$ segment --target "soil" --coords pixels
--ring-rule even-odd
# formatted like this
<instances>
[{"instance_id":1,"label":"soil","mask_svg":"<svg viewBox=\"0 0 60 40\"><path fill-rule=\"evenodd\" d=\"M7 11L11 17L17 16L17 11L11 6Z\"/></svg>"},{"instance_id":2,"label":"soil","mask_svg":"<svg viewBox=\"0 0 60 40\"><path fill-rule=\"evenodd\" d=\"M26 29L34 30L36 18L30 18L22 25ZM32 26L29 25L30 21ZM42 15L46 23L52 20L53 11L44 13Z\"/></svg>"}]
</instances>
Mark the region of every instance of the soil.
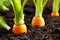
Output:
<instances>
[{"instance_id":1,"label":"soil","mask_svg":"<svg viewBox=\"0 0 60 40\"><path fill-rule=\"evenodd\" d=\"M35 11L35 6L34 8L33 3L30 7L29 3L31 3L31 1L28 1L27 5L26 5L24 10L25 16L25 20L24 18L25 22L26 26L27 24L27 30L28 30L27 34L23 33L24 34L14 35L11 30L7 31L6 29L2 28L0 28L0 40L60 40L60 17L51 17L50 15L52 11L52 6L51 5L52 1L49 1L45 8L44 7L43 16L45 20L46 25L43 27L34 26L34 28L31 24L31 21L34 15ZM14 22L13 21L14 17L13 14L14 16L13 11L11 6L9 6L10 10L9 11L5 11L4 13L4 11L0 11L0 15L4 16L5 18L6 23L10 26L11 26L12 29ZM60 12L60 11L59 10L59 12Z\"/></svg>"}]
</instances>

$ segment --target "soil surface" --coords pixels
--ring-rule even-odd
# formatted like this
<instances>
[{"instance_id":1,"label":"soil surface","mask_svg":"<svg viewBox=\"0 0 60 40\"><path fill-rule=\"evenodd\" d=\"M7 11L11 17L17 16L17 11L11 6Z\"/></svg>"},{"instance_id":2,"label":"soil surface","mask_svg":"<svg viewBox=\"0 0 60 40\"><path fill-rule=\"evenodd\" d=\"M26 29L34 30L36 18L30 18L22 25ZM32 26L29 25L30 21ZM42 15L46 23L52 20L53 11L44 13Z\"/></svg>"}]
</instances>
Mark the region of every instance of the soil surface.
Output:
<instances>
[{"instance_id":1,"label":"soil surface","mask_svg":"<svg viewBox=\"0 0 60 40\"><path fill-rule=\"evenodd\" d=\"M24 11L25 17L24 21L25 19L25 23L27 26L27 30L28 30L27 34L23 33L24 34L14 35L11 30L7 31L6 29L2 28L0 28L0 40L60 40L60 17L51 17L50 15L52 11L52 6L51 5L52 1L49 1L45 8L44 7L43 16L45 20L46 25L43 27L34 26L34 28L31 24L31 21L34 15L35 11L35 7L33 6L33 2L31 6L28 4L32 2L30 1L28 1L27 6L26 4ZM5 18L6 23L10 26L11 26L12 29L14 22L13 21L14 17L13 14L14 16L13 11L11 6L9 6L10 10L9 11L5 11L4 13L4 11L0 11L0 15L4 16Z\"/></svg>"}]
</instances>

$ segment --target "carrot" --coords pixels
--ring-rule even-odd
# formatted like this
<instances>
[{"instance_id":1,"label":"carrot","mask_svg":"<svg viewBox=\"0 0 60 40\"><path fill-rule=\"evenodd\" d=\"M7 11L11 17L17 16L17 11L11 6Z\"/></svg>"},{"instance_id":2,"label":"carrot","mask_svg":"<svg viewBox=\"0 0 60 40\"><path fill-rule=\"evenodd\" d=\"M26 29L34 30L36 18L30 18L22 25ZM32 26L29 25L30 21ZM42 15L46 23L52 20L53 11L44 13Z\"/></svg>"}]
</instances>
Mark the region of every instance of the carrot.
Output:
<instances>
[{"instance_id":1,"label":"carrot","mask_svg":"<svg viewBox=\"0 0 60 40\"><path fill-rule=\"evenodd\" d=\"M35 16L33 17L32 21L31 25L32 23L32 26L36 26L34 25L41 26L39 27L45 26L45 22L43 17L42 16L43 11L44 7L48 1L49 0L33 0L34 3L36 8Z\"/></svg>"},{"instance_id":2,"label":"carrot","mask_svg":"<svg viewBox=\"0 0 60 40\"><path fill-rule=\"evenodd\" d=\"M21 1L19 0L9 0L12 5L14 12L14 18L15 16L14 20L14 24L12 30L12 32L16 35L23 33L27 33L27 28L25 24L24 23L24 15L23 10L25 5L27 1L28 0L24 0L22 4L21 5Z\"/></svg>"},{"instance_id":3,"label":"carrot","mask_svg":"<svg viewBox=\"0 0 60 40\"><path fill-rule=\"evenodd\" d=\"M15 35L17 35L23 33L27 33L27 29L25 24L21 25L14 25L12 30Z\"/></svg>"},{"instance_id":4,"label":"carrot","mask_svg":"<svg viewBox=\"0 0 60 40\"><path fill-rule=\"evenodd\" d=\"M60 0L53 0L53 9L51 15L52 17L59 16L59 11L58 13L59 9L59 6Z\"/></svg>"},{"instance_id":5,"label":"carrot","mask_svg":"<svg viewBox=\"0 0 60 40\"><path fill-rule=\"evenodd\" d=\"M59 16L59 13L57 12L52 12L51 15L52 17Z\"/></svg>"},{"instance_id":6,"label":"carrot","mask_svg":"<svg viewBox=\"0 0 60 40\"><path fill-rule=\"evenodd\" d=\"M44 18L42 17L34 16L32 20L32 24L33 26L37 25L41 26L45 26Z\"/></svg>"}]
</instances>

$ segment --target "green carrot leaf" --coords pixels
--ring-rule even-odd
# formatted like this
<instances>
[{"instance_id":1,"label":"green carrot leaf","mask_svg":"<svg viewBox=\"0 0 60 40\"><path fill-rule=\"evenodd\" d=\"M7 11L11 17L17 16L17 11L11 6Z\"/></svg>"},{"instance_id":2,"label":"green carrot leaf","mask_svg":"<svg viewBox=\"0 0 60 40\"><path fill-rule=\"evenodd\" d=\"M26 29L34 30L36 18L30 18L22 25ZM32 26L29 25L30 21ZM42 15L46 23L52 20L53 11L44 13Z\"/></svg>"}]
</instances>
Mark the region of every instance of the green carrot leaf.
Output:
<instances>
[{"instance_id":1,"label":"green carrot leaf","mask_svg":"<svg viewBox=\"0 0 60 40\"><path fill-rule=\"evenodd\" d=\"M24 0L22 4L22 8L24 8L25 4L26 4L27 0Z\"/></svg>"},{"instance_id":2,"label":"green carrot leaf","mask_svg":"<svg viewBox=\"0 0 60 40\"><path fill-rule=\"evenodd\" d=\"M35 16L42 16L42 13L44 8L48 1L49 0L33 0L34 4L35 4L36 10Z\"/></svg>"},{"instance_id":3,"label":"green carrot leaf","mask_svg":"<svg viewBox=\"0 0 60 40\"><path fill-rule=\"evenodd\" d=\"M10 0L10 2L12 5L14 12L15 19L14 17L14 23L18 25L19 24L23 24L24 22L24 15L23 10L25 5L27 1L28 0L24 0L22 4L21 5L21 0Z\"/></svg>"},{"instance_id":4,"label":"green carrot leaf","mask_svg":"<svg viewBox=\"0 0 60 40\"><path fill-rule=\"evenodd\" d=\"M53 10L54 12L58 12L59 10L59 6L60 0L53 0Z\"/></svg>"},{"instance_id":5,"label":"green carrot leaf","mask_svg":"<svg viewBox=\"0 0 60 40\"><path fill-rule=\"evenodd\" d=\"M9 4L9 0L2 0L2 1L5 6L9 6L10 2Z\"/></svg>"},{"instance_id":6,"label":"green carrot leaf","mask_svg":"<svg viewBox=\"0 0 60 40\"><path fill-rule=\"evenodd\" d=\"M11 26L8 26L4 20L4 17L2 16L0 16L0 25L2 25L2 27L8 30L12 29L9 27Z\"/></svg>"},{"instance_id":7,"label":"green carrot leaf","mask_svg":"<svg viewBox=\"0 0 60 40\"><path fill-rule=\"evenodd\" d=\"M3 0L0 0L0 10L6 11L4 10L10 10L4 5Z\"/></svg>"}]
</instances>

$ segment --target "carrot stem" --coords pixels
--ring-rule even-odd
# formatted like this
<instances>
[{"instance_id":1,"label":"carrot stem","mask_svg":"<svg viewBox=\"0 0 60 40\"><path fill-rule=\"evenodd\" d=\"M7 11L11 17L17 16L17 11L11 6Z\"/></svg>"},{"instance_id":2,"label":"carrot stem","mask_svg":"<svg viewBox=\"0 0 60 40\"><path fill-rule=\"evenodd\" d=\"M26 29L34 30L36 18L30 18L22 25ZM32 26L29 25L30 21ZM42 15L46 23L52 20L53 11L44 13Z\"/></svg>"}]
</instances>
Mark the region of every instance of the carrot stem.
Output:
<instances>
[{"instance_id":1,"label":"carrot stem","mask_svg":"<svg viewBox=\"0 0 60 40\"><path fill-rule=\"evenodd\" d=\"M1 0L0 1L0 11L1 9L5 11L6 9L8 12L9 9L5 6L3 1ZM7 5L7 4L6 3L6 5Z\"/></svg>"},{"instance_id":2,"label":"carrot stem","mask_svg":"<svg viewBox=\"0 0 60 40\"><path fill-rule=\"evenodd\" d=\"M48 0L35 0L37 1L33 0L36 8L35 16L42 16L42 14L44 7L46 4Z\"/></svg>"},{"instance_id":3,"label":"carrot stem","mask_svg":"<svg viewBox=\"0 0 60 40\"><path fill-rule=\"evenodd\" d=\"M53 0L53 12L58 12L59 10L59 6L60 0Z\"/></svg>"},{"instance_id":4,"label":"carrot stem","mask_svg":"<svg viewBox=\"0 0 60 40\"><path fill-rule=\"evenodd\" d=\"M16 1L18 0L12 0L10 1L13 7L15 18L14 19L14 23L18 25L19 24L23 24L24 22L24 17L23 10L26 3L26 0L24 1L22 5L21 6L21 1L20 0Z\"/></svg>"},{"instance_id":5,"label":"carrot stem","mask_svg":"<svg viewBox=\"0 0 60 40\"><path fill-rule=\"evenodd\" d=\"M2 27L8 30L12 29L9 27L11 26L8 26L4 20L4 17L2 16L0 16L0 25L2 25Z\"/></svg>"}]
</instances>

